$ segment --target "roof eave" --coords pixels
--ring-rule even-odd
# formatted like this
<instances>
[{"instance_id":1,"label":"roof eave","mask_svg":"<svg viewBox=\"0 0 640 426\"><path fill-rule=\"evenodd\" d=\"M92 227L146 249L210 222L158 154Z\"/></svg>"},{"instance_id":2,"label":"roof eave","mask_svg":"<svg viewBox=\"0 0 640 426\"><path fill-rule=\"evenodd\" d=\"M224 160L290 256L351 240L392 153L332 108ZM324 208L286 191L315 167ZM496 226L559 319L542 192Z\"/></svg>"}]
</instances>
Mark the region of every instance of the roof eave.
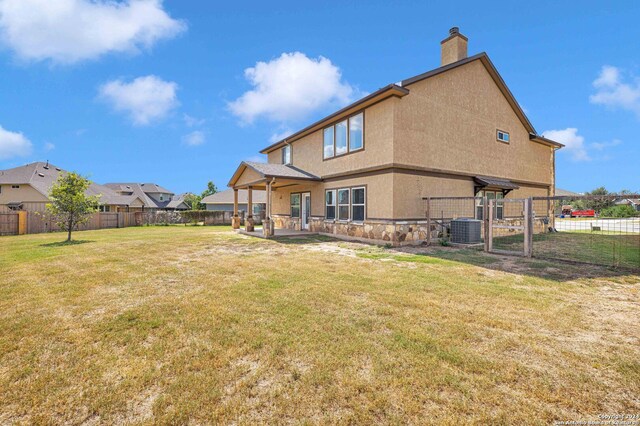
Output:
<instances>
[{"instance_id":1,"label":"roof eave","mask_svg":"<svg viewBox=\"0 0 640 426\"><path fill-rule=\"evenodd\" d=\"M534 133L530 133L529 137L531 141L543 144L554 148L557 149L563 148L565 145Z\"/></svg>"},{"instance_id":2,"label":"roof eave","mask_svg":"<svg viewBox=\"0 0 640 426\"><path fill-rule=\"evenodd\" d=\"M396 84L390 84L370 94L324 118L285 138L261 150L259 153L266 154L288 143L290 143L319 129L329 123L330 121L350 112L354 112L360 107L392 97L402 97L408 94L409 90Z\"/></svg>"}]
</instances>

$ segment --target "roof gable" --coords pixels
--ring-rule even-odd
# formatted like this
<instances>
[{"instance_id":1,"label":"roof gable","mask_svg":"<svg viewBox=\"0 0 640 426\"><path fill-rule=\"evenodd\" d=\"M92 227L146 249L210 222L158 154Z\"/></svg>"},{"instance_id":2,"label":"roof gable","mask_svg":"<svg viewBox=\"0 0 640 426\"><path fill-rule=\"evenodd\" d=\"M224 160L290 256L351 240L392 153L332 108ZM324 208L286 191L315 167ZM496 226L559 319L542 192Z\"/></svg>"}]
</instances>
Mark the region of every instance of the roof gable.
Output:
<instances>
[{"instance_id":1,"label":"roof gable","mask_svg":"<svg viewBox=\"0 0 640 426\"><path fill-rule=\"evenodd\" d=\"M538 134L520 106L493 64L485 52L480 53L472 56L435 69L404 80L401 83L404 88L410 85L470 63L476 61L480 61L484 66L497 86L505 97L511 107L528 132L535 135Z\"/></svg>"}]
</instances>

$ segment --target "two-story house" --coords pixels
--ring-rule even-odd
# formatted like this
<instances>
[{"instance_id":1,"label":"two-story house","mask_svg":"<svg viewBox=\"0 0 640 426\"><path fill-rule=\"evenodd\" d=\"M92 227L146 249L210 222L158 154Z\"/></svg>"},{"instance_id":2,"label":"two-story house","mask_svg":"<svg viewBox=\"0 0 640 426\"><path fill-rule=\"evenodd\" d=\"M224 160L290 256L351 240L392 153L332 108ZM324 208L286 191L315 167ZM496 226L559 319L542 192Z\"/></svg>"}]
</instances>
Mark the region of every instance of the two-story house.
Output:
<instances>
[{"instance_id":1,"label":"two-story house","mask_svg":"<svg viewBox=\"0 0 640 426\"><path fill-rule=\"evenodd\" d=\"M268 157L268 163L242 162L228 184L234 189L267 189L265 236L272 235L272 227L303 230L395 242L403 241L408 228L416 235L424 235L424 197L443 196L471 197L481 195L500 197L554 196L555 151L563 145L539 136L485 52L467 57L467 39L454 27L441 43L441 67L384 87L262 150Z\"/></svg>"},{"instance_id":2,"label":"two-story house","mask_svg":"<svg viewBox=\"0 0 640 426\"><path fill-rule=\"evenodd\" d=\"M140 209L145 211L174 210L189 210L190 208L184 201L183 195L177 196L171 191L154 183L107 183L106 186L120 195L127 196L135 195L143 201L143 205Z\"/></svg>"},{"instance_id":3,"label":"two-story house","mask_svg":"<svg viewBox=\"0 0 640 426\"><path fill-rule=\"evenodd\" d=\"M48 162L35 162L5 170L0 170L0 213L20 210L34 212L46 212L46 206L49 202L49 192L60 175L68 172ZM100 211L135 211L143 208L145 202L136 194L124 194L118 193L110 188L92 182L85 194L92 196L99 196Z\"/></svg>"}]
</instances>

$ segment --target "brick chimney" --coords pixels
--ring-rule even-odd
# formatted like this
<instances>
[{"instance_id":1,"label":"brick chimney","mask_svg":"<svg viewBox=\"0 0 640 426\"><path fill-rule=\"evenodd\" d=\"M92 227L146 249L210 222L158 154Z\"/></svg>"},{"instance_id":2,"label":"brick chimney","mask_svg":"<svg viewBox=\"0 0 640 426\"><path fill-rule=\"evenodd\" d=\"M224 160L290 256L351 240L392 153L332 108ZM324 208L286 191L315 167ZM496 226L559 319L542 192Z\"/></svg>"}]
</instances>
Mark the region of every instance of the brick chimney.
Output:
<instances>
[{"instance_id":1,"label":"brick chimney","mask_svg":"<svg viewBox=\"0 0 640 426\"><path fill-rule=\"evenodd\" d=\"M449 36L441 42L441 67L449 64L467 58L467 48L468 38L461 34L458 27L452 27L449 31Z\"/></svg>"}]
</instances>

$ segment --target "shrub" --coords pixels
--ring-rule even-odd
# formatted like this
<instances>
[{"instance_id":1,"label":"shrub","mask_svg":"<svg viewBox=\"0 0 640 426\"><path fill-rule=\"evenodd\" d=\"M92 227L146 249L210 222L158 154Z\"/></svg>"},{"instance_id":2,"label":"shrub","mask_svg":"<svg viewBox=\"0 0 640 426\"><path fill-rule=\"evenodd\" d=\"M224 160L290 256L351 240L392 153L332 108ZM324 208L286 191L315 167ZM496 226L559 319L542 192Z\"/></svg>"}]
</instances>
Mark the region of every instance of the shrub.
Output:
<instances>
[{"instance_id":1,"label":"shrub","mask_svg":"<svg viewBox=\"0 0 640 426\"><path fill-rule=\"evenodd\" d=\"M639 214L632 206L628 205L618 205L603 209L600 214L601 217L626 218L635 216Z\"/></svg>"}]
</instances>

